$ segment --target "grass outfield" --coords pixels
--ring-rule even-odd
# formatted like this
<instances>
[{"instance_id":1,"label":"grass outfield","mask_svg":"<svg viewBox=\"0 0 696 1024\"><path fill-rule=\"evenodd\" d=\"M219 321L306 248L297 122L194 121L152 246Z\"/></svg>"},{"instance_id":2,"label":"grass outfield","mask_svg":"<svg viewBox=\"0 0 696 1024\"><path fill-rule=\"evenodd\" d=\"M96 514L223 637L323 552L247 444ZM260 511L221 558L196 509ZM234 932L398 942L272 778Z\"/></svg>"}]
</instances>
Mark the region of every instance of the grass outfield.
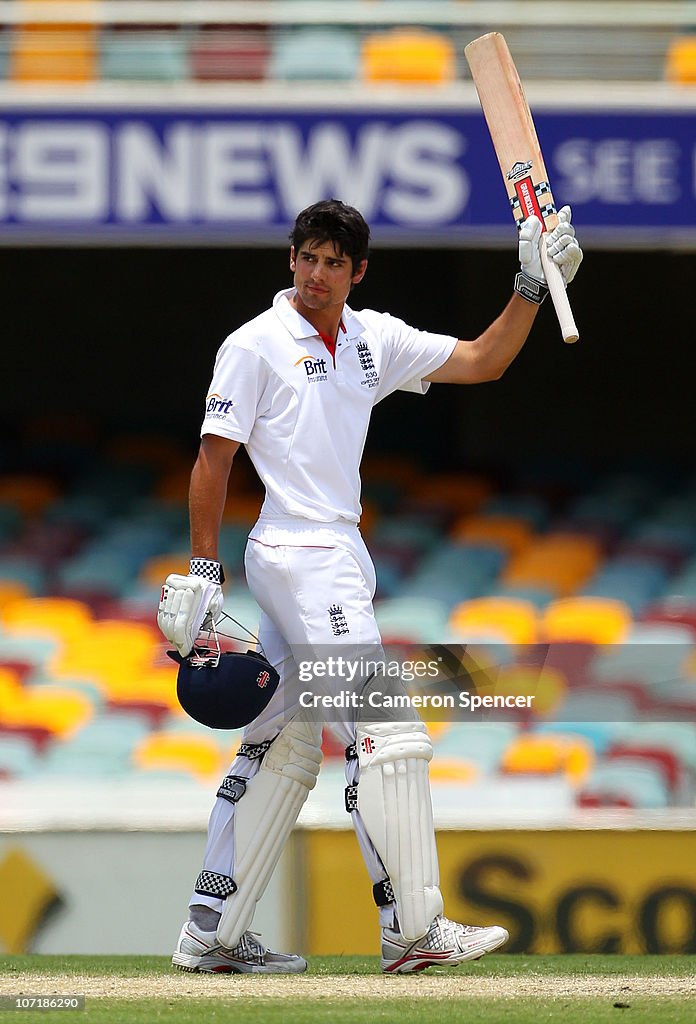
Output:
<instances>
[{"instance_id":1,"label":"grass outfield","mask_svg":"<svg viewBox=\"0 0 696 1024\"><path fill-rule=\"evenodd\" d=\"M456 969L432 968L420 975L381 976L377 957L315 957L307 974L295 977L195 975L172 970L168 957L0 956L0 995L86 995L85 1011L0 1011L0 1020L46 1023L48 1019L86 1024L145 1024L152 1021L251 1024L330 1024L433 1024L437 1020L475 1024L539 1024L543 1021L563 1021L569 1024L601 1024L622 1019L631 1024L691 1024L696 1018L696 956L534 956L494 955Z\"/></svg>"}]
</instances>

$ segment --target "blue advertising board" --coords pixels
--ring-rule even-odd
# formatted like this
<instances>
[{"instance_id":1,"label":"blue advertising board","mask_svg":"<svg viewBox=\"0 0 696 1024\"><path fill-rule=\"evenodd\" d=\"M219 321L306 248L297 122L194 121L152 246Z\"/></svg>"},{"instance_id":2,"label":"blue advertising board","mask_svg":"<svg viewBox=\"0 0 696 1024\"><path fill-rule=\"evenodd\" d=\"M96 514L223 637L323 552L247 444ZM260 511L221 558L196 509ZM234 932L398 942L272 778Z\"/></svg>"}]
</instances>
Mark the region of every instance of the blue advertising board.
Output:
<instances>
[{"instance_id":1,"label":"blue advertising board","mask_svg":"<svg viewBox=\"0 0 696 1024\"><path fill-rule=\"evenodd\" d=\"M58 109L49 105L0 109L0 238L5 245L35 240L47 243L133 241L156 244L275 244L286 241L289 225L301 207L331 194L359 207L372 225L375 244L476 246L510 244L515 231L487 128L479 110L445 108L320 110L249 108L103 108ZM534 115L557 205L571 203L585 241L608 245L696 244L696 115L688 110L536 111Z\"/></svg>"}]
</instances>

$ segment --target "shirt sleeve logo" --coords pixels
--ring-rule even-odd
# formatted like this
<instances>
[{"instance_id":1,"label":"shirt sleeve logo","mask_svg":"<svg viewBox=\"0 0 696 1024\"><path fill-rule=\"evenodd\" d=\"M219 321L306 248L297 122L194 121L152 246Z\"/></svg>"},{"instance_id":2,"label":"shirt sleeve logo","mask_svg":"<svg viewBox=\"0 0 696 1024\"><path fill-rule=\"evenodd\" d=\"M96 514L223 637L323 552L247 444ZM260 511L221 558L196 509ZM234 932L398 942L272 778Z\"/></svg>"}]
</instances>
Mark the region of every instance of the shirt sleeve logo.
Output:
<instances>
[{"instance_id":1,"label":"shirt sleeve logo","mask_svg":"<svg viewBox=\"0 0 696 1024\"><path fill-rule=\"evenodd\" d=\"M217 393L213 393L207 397L206 412L206 418L213 419L223 419L228 415L230 410L234 405L232 400L224 398Z\"/></svg>"}]
</instances>

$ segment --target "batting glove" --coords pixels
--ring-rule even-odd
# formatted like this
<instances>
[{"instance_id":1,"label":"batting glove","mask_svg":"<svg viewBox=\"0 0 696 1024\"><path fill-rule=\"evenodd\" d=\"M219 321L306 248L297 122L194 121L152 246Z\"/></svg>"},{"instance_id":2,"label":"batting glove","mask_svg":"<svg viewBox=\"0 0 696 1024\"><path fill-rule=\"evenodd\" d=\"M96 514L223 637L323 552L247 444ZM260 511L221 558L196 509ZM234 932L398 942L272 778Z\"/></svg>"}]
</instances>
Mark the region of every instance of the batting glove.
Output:
<instances>
[{"instance_id":1,"label":"batting glove","mask_svg":"<svg viewBox=\"0 0 696 1024\"><path fill-rule=\"evenodd\" d=\"M186 657L192 650L197 637L202 628L212 625L221 614L223 607L223 598L221 583L225 581L222 566L218 561L195 558L190 561L189 575L169 574L163 586L157 616L157 623L165 638L175 646L182 657Z\"/></svg>"},{"instance_id":2,"label":"batting glove","mask_svg":"<svg viewBox=\"0 0 696 1024\"><path fill-rule=\"evenodd\" d=\"M572 215L570 206L564 206L558 213L558 223L555 229L544 237L548 253L556 264L560 267L566 286L574 279L583 257L583 253L575 236L575 229L571 222Z\"/></svg>"},{"instance_id":3,"label":"batting glove","mask_svg":"<svg viewBox=\"0 0 696 1024\"><path fill-rule=\"evenodd\" d=\"M572 213L570 206L565 206L558 213L558 223L554 230L542 235L543 227L541 221L534 215L529 216L522 225L519 235L518 251L521 269L515 280L515 290L529 300L540 304L548 292L540 252L540 244L546 244L548 254L559 267L566 286L572 281L583 258L583 253L575 237L575 229L571 222Z\"/></svg>"}]
</instances>

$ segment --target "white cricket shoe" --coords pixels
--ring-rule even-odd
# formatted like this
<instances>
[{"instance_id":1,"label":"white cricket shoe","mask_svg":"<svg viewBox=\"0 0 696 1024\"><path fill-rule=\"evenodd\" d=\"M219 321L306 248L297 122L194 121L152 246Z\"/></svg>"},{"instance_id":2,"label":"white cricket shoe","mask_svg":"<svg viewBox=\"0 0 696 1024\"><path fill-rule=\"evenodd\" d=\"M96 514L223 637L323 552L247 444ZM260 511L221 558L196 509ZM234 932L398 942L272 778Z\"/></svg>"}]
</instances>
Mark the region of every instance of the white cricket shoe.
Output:
<instances>
[{"instance_id":1,"label":"white cricket shoe","mask_svg":"<svg viewBox=\"0 0 696 1024\"><path fill-rule=\"evenodd\" d=\"M215 931L206 932L197 927L192 921L187 921L182 928L172 960L172 964L182 970L193 972L287 974L304 972L307 968L307 961L298 955L278 953L267 949L253 932L245 932L236 946L230 949L218 944Z\"/></svg>"},{"instance_id":2,"label":"white cricket shoe","mask_svg":"<svg viewBox=\"0 0 696 1024\"><path fill-rule=\"evenodd\" d=\"M382 953L381 968L384 973L403 973L419 971L434 965L455 966L465 961L480 959L483 955L496 949L505 943L509 937L508 931L499 926L479 927L462 925L439 914L432 923L427 933L422 937L413 941L406 940L400 933L388 928L382 928Z\"/></svg>"}]
</instances>

